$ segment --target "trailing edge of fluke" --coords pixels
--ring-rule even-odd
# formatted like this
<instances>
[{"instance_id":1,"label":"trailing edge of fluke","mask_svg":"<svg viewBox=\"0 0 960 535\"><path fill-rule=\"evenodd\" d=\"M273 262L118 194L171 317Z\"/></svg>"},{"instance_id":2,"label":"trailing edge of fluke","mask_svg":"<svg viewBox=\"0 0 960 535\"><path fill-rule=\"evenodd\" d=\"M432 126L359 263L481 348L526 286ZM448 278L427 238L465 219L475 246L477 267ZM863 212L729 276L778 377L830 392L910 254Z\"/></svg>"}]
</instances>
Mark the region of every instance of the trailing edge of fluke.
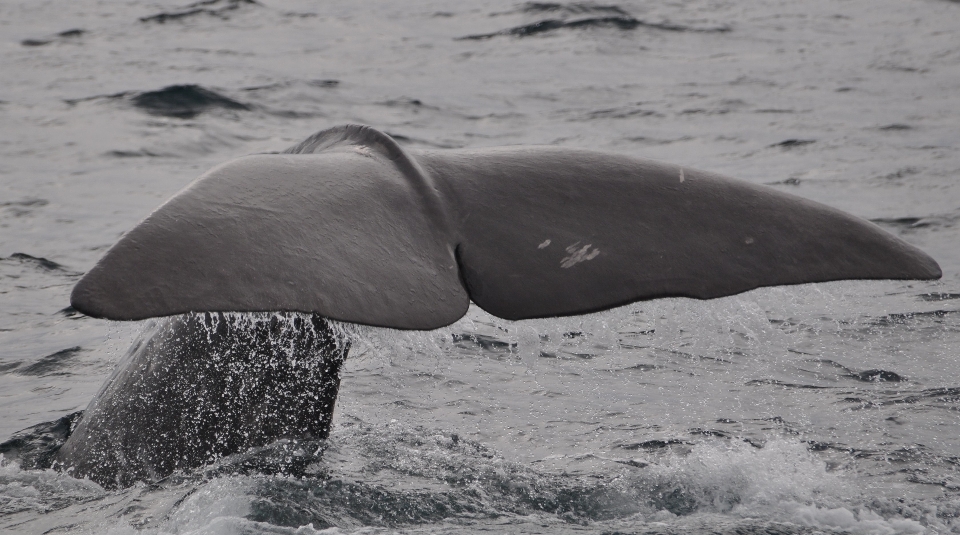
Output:
<instances>
[{"instance_id":1,"label":"trailing edge of fluke","mask_svg":"<svg viewBox=\"0 0 960 535\"><path fill-rule=\"evenodd\" d=\"M942 273L933 258L872 224L832 208L769 188L698 170L616 154L546 146L423 151L403 150L390 136L366 126L346 125L322 131L283 153L246 156L213 168L165 203L116 243L75 287L70 300L76 309L93 317L132 320L197 311L309 311L340 321L404 329L431 329L450 324L464 315L471 300L487 311L508 320L587 313L646 299L675 296L705 299L740 293L757 287L851 279L937 279Z\"/></svg>"}]
</instances>

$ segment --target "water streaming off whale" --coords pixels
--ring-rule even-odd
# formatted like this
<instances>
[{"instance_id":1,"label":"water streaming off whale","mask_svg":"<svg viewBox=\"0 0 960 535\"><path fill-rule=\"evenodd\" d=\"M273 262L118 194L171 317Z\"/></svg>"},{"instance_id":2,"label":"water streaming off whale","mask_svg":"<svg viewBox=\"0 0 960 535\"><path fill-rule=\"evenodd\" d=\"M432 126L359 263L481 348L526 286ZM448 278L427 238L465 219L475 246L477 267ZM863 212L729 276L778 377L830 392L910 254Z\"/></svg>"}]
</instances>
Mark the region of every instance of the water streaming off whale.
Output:
<instances>
[{"instance_id":1,"label":"water streaming off whale","mask_svg":"<svg viewBox=\"0 0 960 535\"><path fill-rule=\"evenodd\" d=\"M948 533L955 529L960 506L957 454L958 269L957 112L957 3L944 0L893 2L617 3L429 2L133 2L106 7L83 0L66 4L9 1L3 4L0 112L0 441L6 441L0 475L0 532L315 533L335 525L344 532L693 533ZM411 149L541 143L608 150L722 172L829 204L868 219L933 255L945 270L939 283L845 282L762 290L710 303L671 298L581 318L504 323L477 310L439 332L411 333L363 328L354 330L329 440L280 441L147 486L115 491L41 467L144 326L93 321L67 309L69 290L115 240L163 200L212 165L246 154L283 150L319 129L347 122L374 124ZM677 31L638 24L628 29L611 19L720 31ZM162 96L161 113L136 105L136 95ZM522 36L510 31L559 20L557 28ZM170 87L189 96L181 108L171 105Z\"/></svg>"}]
</instances>

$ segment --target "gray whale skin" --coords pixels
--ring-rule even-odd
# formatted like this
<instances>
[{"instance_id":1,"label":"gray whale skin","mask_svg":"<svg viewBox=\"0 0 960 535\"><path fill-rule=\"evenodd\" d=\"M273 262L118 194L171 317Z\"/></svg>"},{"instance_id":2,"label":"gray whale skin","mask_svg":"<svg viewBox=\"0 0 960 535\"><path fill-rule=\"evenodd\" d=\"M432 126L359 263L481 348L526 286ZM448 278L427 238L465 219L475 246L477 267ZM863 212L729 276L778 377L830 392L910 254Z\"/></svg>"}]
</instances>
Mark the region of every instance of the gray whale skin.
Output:
<instances>
[{"instance_id":1,"label":"gray whale skin","mask_svg":"<svg viewBox=\"0 0 960 535\"><path fill-rule=\"evenodd\" d=\"M424 151L403 150L390 136L366 126L348 125L321 131L283 153L246 156L215 167L174 196L123 237L74 287L71 306L90 316L118 320L160 318L131 351L93 401L57 456L58 465L107 486L125 486L139 480L156 480L283 437L327 437L347 344L327 319L400 329L434 329L459 320L471 301L492 314L511 320L587 313L647 299L674 296L711 299L765 286L852 279L937 279L942 273L933 258L872 224L826 206L768 188L693 169L616 154L547 146ZM224 312L259 312L244 317Z\"/></svg>"}]
</instances>

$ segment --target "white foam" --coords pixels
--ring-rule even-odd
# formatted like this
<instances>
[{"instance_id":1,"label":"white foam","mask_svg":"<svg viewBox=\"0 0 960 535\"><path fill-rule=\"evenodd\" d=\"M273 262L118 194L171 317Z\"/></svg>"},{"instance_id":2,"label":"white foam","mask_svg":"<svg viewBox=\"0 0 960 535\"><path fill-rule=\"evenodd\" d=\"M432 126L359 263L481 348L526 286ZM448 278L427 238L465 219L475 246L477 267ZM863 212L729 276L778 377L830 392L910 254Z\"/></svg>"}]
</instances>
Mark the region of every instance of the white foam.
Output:
<instances>
[{"instance_id":1,"label":"white foam","mask_svg":"<svg viewBox=\"0 0 960 535\"><path fill-rule=\"evenodd\" d=\"M98 484L85 479L77 479L52 470L22 470L17 463L6 462L0 454L0 513L8 513L25 510L33 510L41 513L49 511L55 503L66 501L73 502L102 496L106 493Z\"/></svg>"},{"instance_id":2,"label":"white foam","mask_svg":"<svg viewBox=\"0 0 960 535\"><path fill-rule=\"evenodd\" d=\"M830 508L792 502L783 502L778 505L780 512L778 519L806 526L825 529L840 529L853 534L880 535L918 534L926 531L923 525L914 520L893 517L886 520L878 514L865 508L857 508L853 510L843 507Z\"/></svg>"},{"instance_id":3,"label":"white foam","mask_svg":"<svg viewBox=\"0 0 960 535\"><path fill-rule=\"evenodd\" d=\"M924 533L926 529L919 521L894 516L886 518L859 504L863 501L859 490L849 483L842 474L828 471L825 463L812 453L799 440L773 439L760 449L738 442L711 442L695 446L688 456L668 456L663 463L651 466L641 476L646 483L669 489L679 489L686 498L695 500L697 513L721 513L738 518L757 518L824 529L838 529L857 534L877 534L884 535Z\"/></svg>"},{"instance_id":4,"label":"white foam","mask_svg":"<svg viewBox=\"0 0 960 535\"><path fill-rule=\"evenodd\" d=\"M195 534L208 533L212 535L222 533L235 533L239 531L228 527L234 522L242 519L250 513L251 502L251 477L225 477L212 480L193 493L179 505L162 527L162 531L177 534Z\"/></svg>"}]
</instances>

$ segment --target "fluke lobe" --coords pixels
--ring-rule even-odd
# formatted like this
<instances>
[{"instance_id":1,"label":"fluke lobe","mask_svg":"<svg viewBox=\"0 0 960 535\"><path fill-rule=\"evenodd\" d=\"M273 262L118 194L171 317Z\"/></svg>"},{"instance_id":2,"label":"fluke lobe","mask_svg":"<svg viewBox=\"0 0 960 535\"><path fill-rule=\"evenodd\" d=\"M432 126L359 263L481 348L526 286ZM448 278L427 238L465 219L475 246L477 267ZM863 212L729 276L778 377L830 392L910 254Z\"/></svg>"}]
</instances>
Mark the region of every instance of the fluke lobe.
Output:
<instances>
[{"instance_id":1,"label":"fluke lobe","mask_svg":"<svg viewBox=\"0 0 960 535\"><path fill-rule=\"evenodd\" d=\"M936 279L942 274L934 259L872 224L826 206L768 188L693 169L616 154L547 146L425 151L403 150L390 136L366 126L348 125L321 131L286 152L248 156L218 166L194 181L122 238L74 288L71 305L90 316L124 321L197 312L303 312L327 327L326 319L402 329L434 329L459 320L471 301L492 314L511 320L588 313L640 300L674 296L710 299L765 286L849 279ZM179 352L160 340L124 366L146 366L143 372L129 373L122 367L90 406L78 429L61 451L60 462L96 479L125 483L124 472L154 478L296 432L296 425L217 447L201 435L192 443L134 440L127 420L96 415L136 402L160 411L173 393L141 385L161 380L149 370L201 362L214 350L195 345ZM123 462L129 444L153 449L148 456L177 456L182 448L195 448L189 460L154 464L165 467L149 474ZM96 458L87 442L109 434L121 454ZM246 410L211 386L203 395L222 412ZM165 320L168 327L195 337L197 315ZM320 351L309 340L303 345L323 354L320 362L339 362L346 354L345 346ZM182 434L182 428L166 421L150 433ZM155 392L147 403L126 394L134 390ZM195 428L218 425L213 417L202 417Z\"/></svg>"}]
</instances>

